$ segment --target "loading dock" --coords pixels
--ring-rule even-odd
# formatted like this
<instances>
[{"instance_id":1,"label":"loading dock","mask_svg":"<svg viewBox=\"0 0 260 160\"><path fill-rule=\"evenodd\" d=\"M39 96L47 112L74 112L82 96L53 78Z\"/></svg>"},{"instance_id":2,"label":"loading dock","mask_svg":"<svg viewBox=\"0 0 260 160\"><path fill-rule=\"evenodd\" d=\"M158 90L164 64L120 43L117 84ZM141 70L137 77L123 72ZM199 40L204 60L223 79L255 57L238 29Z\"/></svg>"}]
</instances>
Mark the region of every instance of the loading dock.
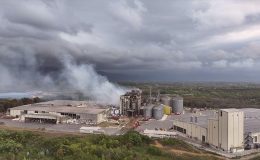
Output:
<instances>
[{"instance_id":1,"label":"loading dock","mask_svg":"<svg viewBox=\"0 0 260 160\"><path fill-rule=\"evenodd\" d=\"M55 116L57 115L45 114L25 114L27 115L23 115L22 118L24 121L25 122L32 122L43 123L47 123L54 124L59 123L59 117Z\"/></svg>"}]
</instances>

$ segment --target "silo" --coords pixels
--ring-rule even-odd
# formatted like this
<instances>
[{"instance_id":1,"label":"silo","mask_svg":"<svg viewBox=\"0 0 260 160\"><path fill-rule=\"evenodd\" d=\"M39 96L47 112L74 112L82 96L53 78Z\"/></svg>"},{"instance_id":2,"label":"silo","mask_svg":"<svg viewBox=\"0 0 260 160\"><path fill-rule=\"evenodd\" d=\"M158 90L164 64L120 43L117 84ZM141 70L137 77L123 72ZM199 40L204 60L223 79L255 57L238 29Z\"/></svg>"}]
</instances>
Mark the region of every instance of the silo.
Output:
<instances>
[{"instance_id":1,"label":"silo","mask_svg":"<svg viewBox=\"0 0 260 160\"><path fill-rule=\"evenodd\" d=\"M171 114L172 110L172 108L170 106L164 105L164 114L169 115Z\"/></svg>"},{"instance_id":2,"label":"silo","mask_svg":"<svg viewBox=\"0 0 260 160\"><path fill-rule=\"evenodd\" d=\"M170 106L171 107L172 106L171 102L171 98L168 96L165 96L161 97L161 100L162 104L167 105L165 106Z\"/></svg>"},{"instance_id":3,"label":"silo","mask_svg":"<svg viewBox=\"0 0 260 160\"><path fill-rule=\"evenodd\" d=\"M176 114L182 114L183 112L183 98L181 97L173 97L172 100L172 111Z\"/></svg>"},{"instance_id":4,"label":"silo","mask_svg":"<svg viewBox=\"0 0 260 160\"><path fill-rule=\"evenodd\" d=\"M160 105L158 106L153 107L152 114L153 112L153 118L155 118L157 120L163 119L162 118L164 114L163 113L164 106L162 105Z\"/></svg>"},{"instance_id":5,"label":"silo","mask_svg":"<svg viewBox=\"0 0 260 160\"><path fill-rule=\"evenodd\" d=\"M152 110L154 106L150 105L145 107L144 107L143 111L143 115L145 119L148 119L152 117Z\"/></svg>"}]
</instances>

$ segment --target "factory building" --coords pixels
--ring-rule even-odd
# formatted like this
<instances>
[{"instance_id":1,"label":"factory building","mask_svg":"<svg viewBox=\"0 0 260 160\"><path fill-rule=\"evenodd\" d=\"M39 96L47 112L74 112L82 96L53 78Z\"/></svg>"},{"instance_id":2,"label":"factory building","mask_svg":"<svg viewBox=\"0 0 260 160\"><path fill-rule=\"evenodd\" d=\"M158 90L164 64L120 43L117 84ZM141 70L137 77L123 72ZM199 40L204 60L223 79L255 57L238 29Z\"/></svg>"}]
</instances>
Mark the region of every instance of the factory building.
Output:
<instances>
[{"instance_id":1,"label":"factory building","mask_svg":"<svg viewBox=\"0 0 260 160\"><path fill-rule=\"evenodd\" d=\"M174 130L175 130L189 137L194 139L199 140L204 143L208 143L210 145L228 152L238 152L244 150L244 111L236 109L221 109L218 113L211 111L206 111L195 114L193 113L188 113L183 115L179 115L174 119L173 124Z\"/></svg>"},{"instance_id":2,"label":"factory building","mask_svg":"<svg viewBox=\"0 0 260 160\"><path fill-rule=\"evenodd\" d=\"M180 132L185 135L186 135L190 138L191 138L202 141L204 143L208 143L207 124L207 119L212 116L213 116L213 113L207 112L206 114L200 115L189 113L181 115L177 115L174 117L173 126L174 130Z\"/></svg>"},{"instance_id":3,"label":"factory building","mask_svg":"<svg viewBox=\"0 0 260 160\"><path fill-rule=\"evenodd\" d=\"M244 112L237 109L222 109L218 115L218 138L219 142L218 143L218 147L223 149L224 150L228 151L235 152L238 150L244 149Z\"/></svg>"},{"instance_id":4,"label":"factory building","mask_svg":"<svg viewBox=\"0 0 260 160\"><path fill-rule=\"evenodd\" d=\"M106 119L109 108L95 103L95 102L85 101L81 101L59 100L54 100L56 101L51 101L33 104L26 105L15 107L10 109L10 115L14 117L19 118L19 120L26 122L30 122L51 123L64 123L69 122L74 123L97 124L102 123L100 122L106 121Z\"/></svg>"},{"instance_id":5,"label":"factory building","mask_svg":"<svg viewBox=\"0 0 260 160\"><path fill-rule=\"evenodd\" d=\"M129 92L128 92L124 95L120 96L120 114L122 115L126 115L131 116L140 115L141 103L141 90L133 90Z\"/></svg>"},{"instance_id":6,"label":"factory building","mask_svg":"<svg viewBox=\"0 0 260 160\"><path fill-rule=\"evenodd\" d=\"M245 110L245 116L244 120L245 126L245 134L244 132L245 140L245 148L247 149L260 148L260 109L255 109L249 108L247 109L243 109L241 110Z\"/></svg>"}]
</instances>

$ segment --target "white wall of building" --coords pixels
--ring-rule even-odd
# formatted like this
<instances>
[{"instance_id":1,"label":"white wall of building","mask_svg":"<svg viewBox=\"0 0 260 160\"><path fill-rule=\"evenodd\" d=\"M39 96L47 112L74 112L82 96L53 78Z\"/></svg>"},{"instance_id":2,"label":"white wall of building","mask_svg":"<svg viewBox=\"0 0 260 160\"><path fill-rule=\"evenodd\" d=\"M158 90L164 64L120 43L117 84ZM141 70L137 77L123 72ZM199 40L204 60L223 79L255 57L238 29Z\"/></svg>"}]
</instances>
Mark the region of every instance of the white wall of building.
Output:
<instances>
[{"instance_id":1,"label":"white wall of building","mask_svg":"<svg viewBox=\"0 0 260 160\"><path fill-rule=\"evenodd\" d=\"M222 149L227 151L231 151L232 148L239 148L243 147L244 139L244 113L241 111L236 111L220 110L219 116L219 145Z\"/></svg>"},{"instance_id":2,"label":"white wall of building","mask_svg":"<svg viewBox=\"0 0 260 160\"><path fill-rule=\"evenodd\" d=\"M14 117L22 115L21 114L22 110L18 110L10 109L10 115Z\"/></svg>"},{"instance_id":3,"label":"white wall of building","mask_svg":"<svg viewBox=\"0 0 260 160\"><path fill-rule=\"evenodd\" d=\"M218 119L208 119L208 134L207 132L208 138L208 143L217 147L219 147L218 138L218 133L219 135L218 128Z\"/></svg>"},{"instance_id":4,"label":"white wall of building","mask_svg":"<svg viewBox=\"0 0 260 160\"><path fill-rule=\"evenodd\" d=\"M228 113L226 112L220 111L219 114L219 121L218 119L219 123L219 132L218 136L219 135L218 139L219 147L225 150L228 150Z\"/></svg>"},{"instance_id":5,"label":"white wall of building","mask_svg":"<svg viewBox=\"0 0 260 160\"><path fill-rule=\"evenodd\" d=\"M219 111L219 113L218 118L212 119L208 119L208 124L205 128L195 123L189 122L183 122L176 120L173 121L173 125L185 129L187 135L193 138L195 138L201 141L202 141L202 137L205 136L205 142L229 152L236 151L240 150L244 148L244 113L245 112L234 109L224 109ZM256 134L255 136L258 142L260 142L260 134Z\"/></svg>"},{"instance_id":6,"label":"white wall of building","mask_svg":"<svg viewBox=\"0 0 260 160\"><path fill-rule=\"evenodd\" d=\"M193 138L197 139L201 141L203 140L203 137L205 137L205 142L207 142L207 129L198 125L199 124L187 122L183 122L175 120L173 122L174 127L175 126L177 126L182 128L186 130L186 135Z\"/></svg>"}]
</instances>

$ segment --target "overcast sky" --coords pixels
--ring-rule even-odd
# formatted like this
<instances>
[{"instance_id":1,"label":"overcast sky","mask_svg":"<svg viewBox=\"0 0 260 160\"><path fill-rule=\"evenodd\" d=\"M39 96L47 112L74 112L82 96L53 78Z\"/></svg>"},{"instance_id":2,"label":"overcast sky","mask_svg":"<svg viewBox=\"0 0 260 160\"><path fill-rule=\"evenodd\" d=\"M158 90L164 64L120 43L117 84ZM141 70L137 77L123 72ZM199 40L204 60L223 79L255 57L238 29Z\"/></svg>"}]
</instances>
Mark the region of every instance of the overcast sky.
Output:
<instances>
[{"instance_id":1,"label":"overcast sky","mask_svg":"<svg viewBox=\"0 0 260 160\"><path fill-rule=\"evenodd\" d=\"M62 71L64 58L68 57L77 64L91 64L101 74L114 81L128 80L153 81L260 81L260 0L254 0L41 0L0 0L0 63L1 85L3 86L13 78L29 80L36 77L40 82L42 77L50 76L54 79L57 73Z\"/></svg>"}]
</instances>

